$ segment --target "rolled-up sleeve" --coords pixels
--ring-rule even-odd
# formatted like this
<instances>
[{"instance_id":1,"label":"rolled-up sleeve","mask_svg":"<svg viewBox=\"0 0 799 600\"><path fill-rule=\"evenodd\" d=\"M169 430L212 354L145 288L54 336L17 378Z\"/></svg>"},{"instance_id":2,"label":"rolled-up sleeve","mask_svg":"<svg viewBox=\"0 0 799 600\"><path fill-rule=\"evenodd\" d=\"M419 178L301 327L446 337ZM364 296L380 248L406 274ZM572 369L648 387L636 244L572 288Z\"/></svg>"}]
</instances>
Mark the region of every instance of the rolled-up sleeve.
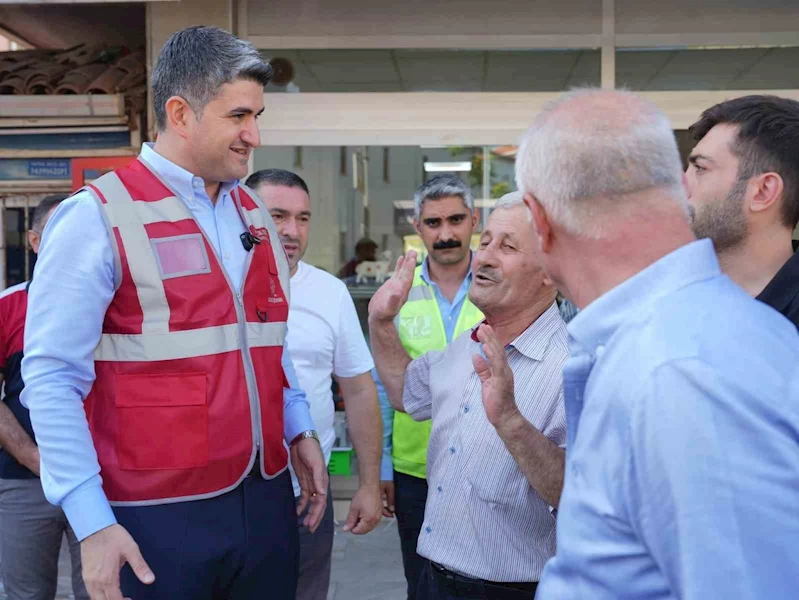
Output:
<instances>
[{"instance_id":1,"label":"rolled-up sleeve","mask_svg":"<svg viewBox=\"0 0 799 600\"><path fill-rule=\"evenodd\" d=\"M298 434L315 428L310 412L309 404L306 394L300 387L293 365L287 344L284 344L282 359L283 372L290 387L284 387L284 437L287 442L291 442Z\"/></svg>"},{"instance_id":2,"label":"rolled-up sleeve","mask_svg":"<svg viewBox=\"0 0 799 600\"><path fill-rule=\"evenodd\" d=\"M403 395L403 406L407 414L417 421L429 420L432 416L432 398L430 390L430 365L443 353L435 351L431 351L417 358L409 364L405 373Z\"/></svg>"},{"instance_id":3,"label":"rolled-up sleeve","mask_svg":"<svg viewBox=\"0 0 799 600\"><path fill-rule=\"evenodd\" d=\"M391 406L386 393L376 369L372 369L371 373L376 385L383 426L383 446L381 462L381 480L385 481L389 481L393 480L393 461L392 457L393 437L393 428L394 410Z\"/></svg>"},{"instance_id":4,"label":"rolled-up sleeve","mask_svg":"<svg viewBox=\"0 0 799 600\"><path fill-rule=\"evenodd\" d=\"M78 539L82 539L116 522L103 490L99 464L83 405L95 379L93 354L101 336L104 317L115 291L114 256L107 230L98 206L88 193L80 193L60 204L45 229L29 292L22 373L25 384L20 400L29 410L41 458L41 480L45 495L50 502L61 506Z\"/></svg>"}]
</instances>

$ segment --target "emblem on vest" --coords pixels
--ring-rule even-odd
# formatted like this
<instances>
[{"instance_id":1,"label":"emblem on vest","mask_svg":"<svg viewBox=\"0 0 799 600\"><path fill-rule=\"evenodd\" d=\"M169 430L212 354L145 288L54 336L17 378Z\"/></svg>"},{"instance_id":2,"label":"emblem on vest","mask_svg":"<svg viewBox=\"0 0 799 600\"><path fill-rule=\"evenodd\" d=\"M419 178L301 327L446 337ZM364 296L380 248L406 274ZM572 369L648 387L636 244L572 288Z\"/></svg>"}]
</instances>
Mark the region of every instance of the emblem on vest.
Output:
<instances>
[{"instance_id":1,"label":"emblem on vest","mask_svg":"<svg viewBox=\"0 0 799 600\"><path fill-rule=\"evenodd\" d=\"M432 318L428 315L419 315L412 317L400 317L399 323L399 327L402 334L409 338L418 338L431 336L432 330Z\"/></svg>"},{"instance_id":2,"label":"emblem on vest","mask_svg":"<svg viewBox=\"0 0 799 600\"><path fill-rule=\"evenodd\" d=\"M255 228L252 224L250 227L250 232L264 242L269 242L269 234L266 228L260 227L262 228Z\"/></svg>"}]
</instances>

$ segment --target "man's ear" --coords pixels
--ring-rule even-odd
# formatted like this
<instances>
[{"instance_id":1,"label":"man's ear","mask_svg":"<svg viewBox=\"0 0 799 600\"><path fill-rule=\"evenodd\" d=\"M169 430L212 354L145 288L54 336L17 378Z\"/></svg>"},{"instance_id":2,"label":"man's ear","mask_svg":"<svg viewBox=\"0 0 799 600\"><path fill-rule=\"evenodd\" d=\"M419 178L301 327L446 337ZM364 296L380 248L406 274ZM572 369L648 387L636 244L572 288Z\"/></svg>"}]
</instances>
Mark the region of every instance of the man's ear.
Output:
<instances>
[{"instance_id":1,"label":"man's ear","mask_svg":"<svg viewBox=\"0 0 799 600\"><path fill-rule=\"evenodd\" d=\"M748 207L752 212L761 212L778 207L780 201L783 197L784 187L784 183L782 178L779 174L772 172L768 172L754 177L750 180L747 191Z\"/></svg>"},{"instance_id":2,"label":"man's ear","mask_svg":"<svg viewBox=\"0 0 799 600\"><path fill-rule=\"evenodd\" d=\"M419 236L421 237L422 233L420 227L420 223L417 217L414 216L413 220L413 224L414 228Z\"/></svg>"},{"instance_id":3,"label":"man's ear","mask_svg":"<svg viewBox=\"0 0 799 600\"><path fill-rule=\"evenodd\" d=\"M166 101L165 106L167 120L168 126L172 128L180 137L185 138L188 136L189 119L197 119L196 115L191 107L185 99L179 96L172 96Z\"/></svg>"},{"instance_id":4,"label":"man's ear","mask_svg":"<svg viewBox=\"0 0 799 600\"><path fill-rule=\"evenodd\" d=\"M32 230L27 231L27 238L28 244L30 248L34 253L38 253L40 238L38 234Z\"/></svg>"},{"instance_id":5,"label":"man's ear","mask_svg":"<svg viewBox=\"0 0 799 600\"><path fill-rule=\"evenodd\" d=\"M528 193L524 195L524 201L533 216L533 223L539 243L539 247L542 252L546 253L551 250L553 239L553 233L551 224L544 208L533 194Z\"/></svg>"}]
</instances>

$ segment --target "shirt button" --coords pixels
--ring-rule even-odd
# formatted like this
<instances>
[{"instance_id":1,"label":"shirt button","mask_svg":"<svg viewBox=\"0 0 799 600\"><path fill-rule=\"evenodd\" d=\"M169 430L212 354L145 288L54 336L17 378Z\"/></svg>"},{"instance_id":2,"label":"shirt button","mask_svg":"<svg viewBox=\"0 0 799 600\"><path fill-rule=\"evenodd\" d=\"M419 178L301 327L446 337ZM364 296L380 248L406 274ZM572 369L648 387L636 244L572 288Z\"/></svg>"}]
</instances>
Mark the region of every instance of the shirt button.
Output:
<instances>
[{"instance_id":1,"label":"shirt button","mask_svg":"<svg viewBox=\"0 0 799 600\"><path fill-rule=\"evenodd\" d=\"M443 492L443 490L442 486L438 485L440 486L437 486L437 490L439 493Z\"/></svg>"},{"instance_id":2,"label":"shirt button","mask_svg":"<svg viewBox=\"0 0 799 600\"><path fill-rule=\"evenodd\" d=\"M449 447L451 448L449 449L451 454L453 454L457 451L456 450L454 446L453 447Z\"/></svg>"},{"instance_id":3,"label":"shirt button","mask_svg":"<svg viewBox=\"0 0 799 600\"><path fill-rule=\"evenodd\" d=\"M603 355L605 350L605 346L603 345L598 345L595 350L595 354L599 357Z\"/></svg>"},{"instance_id":4,"label":"shirt button","mask_svg":"<svg viewBox=\"0 0 799 600\"><path fill-rule=\"evenodd\" d=\"M464 410L464 413L468 413L469 411L469 407L467 406L465 406L463 410Z\"/></svg>"},{"instance_id":5,"label":"shirt button","mask_svg":"<svg viewBox=\"0 0 799 600\"><path fill-rule=\"evenodd\" d=\"M430 534L432 531L431 527L427 526L426 528L425 526L425 532L428 534Z\"/></svg>"}]
</instances>

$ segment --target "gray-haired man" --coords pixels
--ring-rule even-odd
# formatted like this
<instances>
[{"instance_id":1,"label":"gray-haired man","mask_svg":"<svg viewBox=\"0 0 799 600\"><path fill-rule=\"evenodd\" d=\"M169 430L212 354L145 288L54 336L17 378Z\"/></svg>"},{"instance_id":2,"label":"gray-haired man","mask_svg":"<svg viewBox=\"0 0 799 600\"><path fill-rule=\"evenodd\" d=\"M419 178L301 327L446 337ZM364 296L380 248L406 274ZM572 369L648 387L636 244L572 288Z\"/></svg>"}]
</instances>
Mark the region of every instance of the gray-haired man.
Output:
<instances>
[{"instance_id":1,"label":"gray-haired man","mask_svg":"<svg viewBox=\"0 0 799 600\"><path fill-rule=\"evenodd\" d=\"M459 334L475 325L483 317L467 296L472 279L470 242L477 223L472 194L468 185L454 175L437 175L421 185L414 196L415 212L414 225L429 255L414 271L412 298L399 313L397 322L400 338L406 351L414 358L430 350L442 350ZM383 392L379 398L383 407L384 439L391 441L384 450L381 478L389 510L393 512L396 498L396 511L409 599L415 598L417 585L424 563L415 550L423 520L427 490L426 471L430 421L416 422L404 413L393 413ZM391 463L393 458L393 484Z\"/></svg>"},{"instance_id":2,"label":"gray-haired man","mask_svg":"<svg viewBox=\"0 0 799 600\"><path fill-rule=\"evenodd\" d=\"M154 110L160 135L154 145L146 145L135 163L93 181L90 187L63 202L48 224L30 293L22 371L26 385L21 401L29 407L41 454L43 488L49 500L61 505L81 544L84 578L92 600L151 599L214 600L295 599L298 546L296 512L310 500L312 508L304 523L315 531L326 505L328 476L305 396L298 388L285 344L289 266L269 213L256 194L238 182L247 173L249 153L261 143L256 119L264 109L263 90L272 72L252 45L214 27L193 27L174 33L162 49L152 75ZM296 507L288 468L287 446L302 489L300 506Z\"/></svg>"},{"instance_id":3,"label":"gray-haired man","mask_svg":"<svg viewBox=\"0 0 799 600\"><path fill-rule=\"evenodd\" d=\"M462 598L492 600L527 600L533 596L545 563L555 552L555 521L551 508L558 505L563 478L566 425L560 372L568 356L566 328L555 305L555 289L542 270L534 247L532 222L519 194L509 194L498 203L482 234L474 262L474 277L468 297L485 313L486 321L458 336L445 349L428 351L413 359L403 347L393 320L412 294L414 252L399 261L395 274L371 299L369 309L369 324L375 361L393 406L416 420L432 419L432 430L428 452L428 479L430 487L417 551L426 559L416 596L420 600L452 600Z\"/></svg>"}]
</instances>

